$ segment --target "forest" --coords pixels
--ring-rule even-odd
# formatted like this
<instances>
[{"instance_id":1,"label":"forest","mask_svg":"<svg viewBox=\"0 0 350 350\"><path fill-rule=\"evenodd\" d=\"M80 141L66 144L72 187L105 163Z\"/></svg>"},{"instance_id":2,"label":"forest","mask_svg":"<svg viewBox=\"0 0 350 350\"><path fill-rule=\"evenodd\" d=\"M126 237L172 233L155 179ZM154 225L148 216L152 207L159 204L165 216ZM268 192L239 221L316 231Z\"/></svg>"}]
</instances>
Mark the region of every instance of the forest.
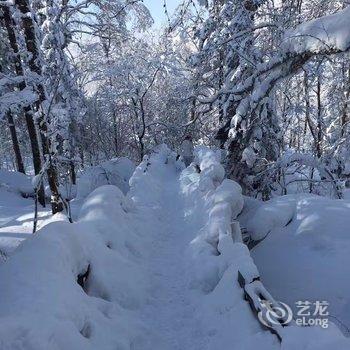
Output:
<instances>
[{"instance_id":1,"label":"forest","mask_svg":"<svg viewBox=\"0 0 350 350\"><path fill-rule=\"evenodd\" d=\"M1 36L1 143L0 158L4 168L40 175L37 185L39 201L43 204L42 178L46 174L52 195L53 213L61 211L59 185L68 182L74 185L80 170L117 156L126 156L137 162L155 146L164 142L177 149L189 132L195 143L220 147L225 151L226 173L243 186L246 194L267 199L275 192L286 194L291 184L311 193L331 194L340 198L350 170L348 147L349 96L350 74L349 54L348 11L346 1L242 1L183 2L159 33L152 32L152 17L141 1L18 1L1 1Z\"/></svg>"},{"instance_id":2,"label":"forest","mask_svg":"<svg viewBox=\"0 0 350 350\"><path fill-rule=\"evenodd\" d=\"M235 349L239 350L350 349L350 303L346 276L349 271L350 143L350 2L346 0L115 0L0 0L0 325L0 350L122 349L139 350ZM298 327L298 306L305 301L320 308L319 302L329 302L331 327L317 327L317 318L309 318L306 327ZM276 313L266 322L267 313L283 305L294 321ZM151 2L162 11L161 26L157 23ZM25 297L16 291L23 284Z\"/></svg>"}]
</instances>

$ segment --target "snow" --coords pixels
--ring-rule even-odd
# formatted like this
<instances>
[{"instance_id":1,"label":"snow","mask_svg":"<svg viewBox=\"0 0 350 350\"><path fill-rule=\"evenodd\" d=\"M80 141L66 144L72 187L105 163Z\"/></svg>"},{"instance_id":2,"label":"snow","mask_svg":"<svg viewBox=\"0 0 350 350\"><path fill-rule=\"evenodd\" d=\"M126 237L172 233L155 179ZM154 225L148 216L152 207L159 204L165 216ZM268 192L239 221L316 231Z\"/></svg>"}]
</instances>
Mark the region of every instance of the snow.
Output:
<instances>
[{"instance_id":1,"label":"snow","mask_svg":"<svg viewBox=\"0 0 350 350\"><path fill-rule=\"evenodd\" d=\"M250 168L252 168L254 165L258 157L257 156L255 152L252 147L246 147L242 153L242 162L246 162L247 166Z\"/></svg>"},{"instance_id":2,"label":"snow","mask_svg":"<svg viewBox=\"0 0 350 350\"><path fill-rule=\"evenodd\" d=\"M135 168L134 163L125 157L115 158L111 160L105 162L97 166L87 168L79 178L78 181L77 195L77 199L83 199L87 197L92 191L100 186L108 184L114 185L121 189L124 194L128 192L129 188L128 182Z\"/></svg>"},{"instance_id":3,"label":"snow","mask_svg":"<svg viewBox=\"0 0 350 350\"><path fill-rule=\"evenodd\" d=\"M21 197L17 194L8 191L0 187L0 262L8 256L18 245L21 241L27 237L27 233L32 231L27 229L26 215L32 211L32 207L33 201Z\"/></svg>"},{"instance_id":4,"label":"snow","mask_svg":"<svg viewBox=\"0 0 350 350\"><path fill-rule=\"evenodd\" d=\"M193 155L193 144L191 140L187 139L185 139L182 143L180 149L180 154L184 157L192 157Z\"/></svg>"},{"instance_id":5,"label":"snow","mask_svg":"<svg viewBox=\"0 0 350 350\"><path fill-rule=\"evenodd\" d=\"M216 272L211 284L212 293L204 292L201 287L196 288L192 282L201 278L194 266L200 267L200 260L192 261L194 241L201 233L201 226L193 225L217 222L219 218L207 204L212 202L213 208L226 202L230 210L238 212L243 204L238 185L226 181L213 190L210 201L200 185L200 177L217 182L221 166L214 162L215 155L207 151L200 161L203 166L203 172L195 182L188 182L195 177L196 169L185 170L179 182L179 172L184 166L176 161L176 154L162 147L152 157L147 157L136 170L130 181L131 189L127 197L115 186L104 186L97 189L88 197L81 210L79 223L54 222L44 227L34 236L25 241L7 261L0 266L0 278L7 283L0 285L0 292L3 296L0 303L1 331L1 349L37 349L125 349L209 349L216 344L234 340L231 333L226 330L234 324L239 325L243 320L234 313L226 313L225 317L221 316L225 301L229 300L233 308L239 300L239 305L249 312L249 307L242 298L240 289L231 282L234 271L229 272L229 260L239 261L246 260L252 265L247 248L240 243L233 248L232 237L223 232L218 247L225 258L201 254L210 270ZM186 193L201 202L200 209L185 218L184 213L188 213ZM77 275L85 271L89 265L91 271L84 291L76 282ZM249 325L244 333L251 334L251 325L259 334L260 326L247 311L243 318ZM257 339L267 338L268 349L278 341L269 333L257 335ZM231 242L232 254L225 253L231 246L224 244L226 238ZM201 321L210 312L214 317ZM234 337L243 340L242 334L238 333ZM27 290L22 294L19 284ZM226 283L220 280L224 274ZM187 181L189 186L181 187Z\"/></svg>"},{"instance_id":6,"label":"snow","mask_svg":"<svg viewBox=\"0 0 350 350\"><path fill-rule=\"evenodd\" d=\"M224 178L225 174L225 170L220 163L221 161L221 150L212 151L206 147L197 147L195 154L195 161L199 166L201 170L201 177L202 181L207 182L207 180L211 180L215 183L221 182Z\"/></svg>"},{"instance_id":7,"label":"snow","mask_svg":"<svg viewBox=\"0 0 350 350\"><path fill-rule=\"evenodd\" d=\"M33 177L17 172L4 170L0 170L0 262L8 258L22 241L28 238L32 233L33 228L34 206L34 200ZM50 204L45 209L39 205L38 212L38 221L37 225L39 228L55 221L62 221L62 216L57 215L52 217L50 211ZM72 201L71 206L73 218L75 219L79 210L81 205L81 201ZM68 186L66 187L61 187L61 193L66 197ZM46 195L50 192L46 190Z\"/></svg>"},{"instance_id":8,"label":"snow","mask_svg":"<svg viewBox=\"0 0 350 350\"><path fill-rule=\"evenodd\" d=\"M126 196L117 186L107 185L99 187L89 194L81 209L78 222L71 224L62 216L56 218L22 243L0 267L0 348L6 350L88 349L179 350L188 349L197 350L228 349L232 347L248 350L283 350L332 348L349 349L349 343L334 326L327 330L316 328L286 327L281 345L275 335L262 328L250 309L237 280L238 270L249 280L260 275L246 246L242 243L237 218L242 211L244 202L240 186L231 180L225 179L219 152L201 146L195 149L194 163L185 169L183 163L177 160L176 154L162 144L136 168L129 181L130 189ZM88 274L82 287L77 282L78 276ZM272 231L279 225L279 221L270 226Z\"/></svg>"},{"instance_id":9,"label":"snow","mask_svg":"<svg viewBox=\"0 0 350 350\"><path fill-rule=\"evenodd\" d=\"M32 198L28 199L23 197L33 196L33 186L32 188L30 177L18 172L3 170L0 171L0 263L10 255L12 251L16 248L21 241L25 239L32 230L32 223L29 217L34 209L34 202ZM40 224L47 213L40 211L39 215Z\"/></svg>"},{"instance_id":10,"label":"snow","mask_svg":"<svg viewBox=\"0 0 350 350\"><path fill-rule=\"evenodd\" d=\"M28 87L20 91L11 92L3 93L1 95L0 102L0 116L2 117L9 109L16 110L20 108L31 104L37 101L38 97L36 93L35 92L34 93L32 88Z\"/></svg>"},{"instance_id":11,"label":"snow","mask_svg":"<svg viewBox=\"0 0 350 350\"><path fill-rule=\"evenodd\" d=\"M182 143L179 150L179 154L181 155L184 162L186 166L190 165L193 160L193 151L194 149L193 144L191 139L187 137Z\"/></svg>"},{"instance_id":12,"label":"snow","mask_svg":"<svg viewBox=\"0 0 350 350\"><path fill-rule=\"evenodd\" d=\"M300 25L294 30L288 33L287 32L285 47L286 51L298 53L308 52L312 52L316 53L329 50L343 51L344 52L350 48L350 5L344 9L334 14L318 18Z\"/></svg>"},{"instance_id":13,"label":"snow","mask_svg":"<svg viewBox=\"0 0 350 350\"><path fill-rule=\"evenodd\" d=\"M34 211L34 200L31 198L24 198L18 193L10 191L4 188L0 188L0 263L10 257L21 242L32 235ZM44 208L39 205L38 212L38 221L37 225L39 229L52 222L66 220L65 215L61 214L51 215L51 209L49 205L45 208ZM80 208L81 203L75 201L71 203L72 216L75 219Z\"/></svg>"},{"instance_id":14,"label":"snow","mask_svg":"<svg viewBox=\"0 0 350 350\"><path fill-rule=\"evenodd\" d=\"M104 349L119 348L128 348L130 344L128 338L132 334L136 335L139 328L138 323L132 316L132 311L142 299L144 294L142 269L136 269L137 259L137 233L132 231L132 223L128 223L128 217L121 205L125 197L115 186L106 186L96 190L87 200L82 210L80 223L72 224L57 222L43 227L38 234L25 241L10 259L0 266L0 274L7 283L0 286L2 298L0 308L1 326L0 349L89 349L100 348ZM85 292L76 282L77 275L85 271L89 263L91 267L90 277ZM130 242L130 247L126 246L126 241ZM130 279L130 274L136 278Z\"/></svg>"},{"instance_id":15,"label":"snow","mask_svg":"<svg viewBox=\"0 0 350 350\"><path fill-rule=\"evenodd\" d=\"M350 321L350 305L348 293L350 286L348 279L350 262L349 258L350 240L349 229L350 221L349 216L350 200L334 200L318 196L304 195L290 195L271 200L257 209L246 226L255 228L254 235L260 227L260 232L267 232L266 224L269 230L267 237L252 250L252 255L259 268L263 281L272 294L278 299L295 308L295 302L299 300L325 300L329 302L330 320L336 324L345 334L349 335ZM293 219L287 226L289 218Z\"/></svg>"},{"instance_id":16,"label":"snow","mask_svg":"<svg viewBox=\"0 0 350 350\"><path fill-rule=\"evenodd\" d=\"M282 197L277 197L270 201L264 203L258 208L256 212L251 218L248 222L246 227L251 236L252 240L258 240L262 239L268 235L274 228L279 227L283 227L287 225L292 220L296 210L295 205L295 198L292 196L284 196Z\"/></svg>"},{"instance_id":17,"label":"snow","mask_svg":"<svg viewBox=\"0 0 350 350\"><path fill-rule=\"evenodd\" d=\"M0 169L0 188L5 189L8 191L18 193L25 196L29 196L34 195L34 191L30 176L17 172L13 171L9 171Z\"/></svg>"}]
</instances>

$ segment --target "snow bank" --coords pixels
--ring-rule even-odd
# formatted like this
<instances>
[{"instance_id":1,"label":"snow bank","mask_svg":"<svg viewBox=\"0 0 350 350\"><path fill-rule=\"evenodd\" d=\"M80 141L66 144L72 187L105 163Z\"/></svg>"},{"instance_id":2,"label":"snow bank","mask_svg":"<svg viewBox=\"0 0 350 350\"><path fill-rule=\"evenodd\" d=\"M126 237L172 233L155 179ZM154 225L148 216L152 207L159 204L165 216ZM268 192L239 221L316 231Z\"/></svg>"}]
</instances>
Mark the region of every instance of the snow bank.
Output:
<instances>
[{"instance_id":1,"label":"snow bank","mask_svg":"<svg viewBox=\"0 0 350 350\"><path fill-rule=\"evenodd\" d=\"M197 303L196 312L193 316L195 322L200 322L202 326L210 336L206 339L207 349L228 349L233 345L238 349L262 349L271 350L279 348L278 340L271 333L263 331L258 322L254 317L247 302L243 298L243 292L238 283L237 278L239 269L248 278L258 276L258 272L250 256L248 249L241 241L241 233L236 218L243 208L243 198L240 186L232 180L224 179L224 170L220 163L219 153L204 147L195 149L195 161L200 167L200 174L194 166L190 166L182 172L180 179L181 187L186 205L186 218L189 224L194 227L202 227L201 231L196 231L187 252L189 256L188 269L191 273L190 283L197 296Z\"/></svg>"},{"instance_id":2,"label":"snow bank","mask_svg":"<svg viewBox=\"0 0 350 350\"><path fill-rule=\"evenodd\" d=\"M197 322L201 322L203 327L211 336L207 339L208 349L228 349L234 344L237 349L264 349L268 350L279 349L287 350L304 349L350 349L349 339L345 338L332 322L327 330L320 327L300 327L292 325L282 329L282 344L278 342L277 337L261 327L258 320L254 317L247 302L243 298L243 292L237 281L238 270L248 280L260 276L247 248L238 237L241 235L239 225L234 221L243 208L243 199L239 185L229 180L224 180L220 183L214 174L220 173L221 165L215 160L215 153L201 148L196 157L198 164L206 164L210 161L212 171L198 173L193 165L183 171L180 181L187 206L192 207L195 203L194 210L187 211L187 221L195 223L194 228L199 222L198 217L207 218L202 220L203 228L195 234L187 253L191 256L189 269L193 271L192 280L192 288L197 291L198 308L192 318ZM250 203L255 213L249 224L257 238L275 229L286 226L299 210L294 197L285 196L260 207L255 203ZM262 275L262 282L268 287L273 284L283 289L294 288L289 278L291 272L286 263L282 270L275 258L276 251L270 255L264 255L258 260L259 266L266 258L274 268L269 275L269 283L265 283L265 274ZM304 265L309 264L310 255L304 252L300 245L299 263ZM313 274L308 274L306 284L312 289ZM302 276L300 267L293 270L294 275ZM285 301L279 293L275 293L276 287L269 292ZM304 293L302 300L309 300L313 294ZM205 190L201 183L211 184ZM316 264L322 265L321 261L317 260ZM285 248L290 249L288 243ZM276 274L276 269L281 272ZM326 215L324 221L328 220Z\"/></svg>"},{"instance_id":3,"label":"snow bank","mask_svg":"<svg viewBox=\"0 0 350 350\"><path fill-rule=\"evenodd\" d=\"M283 227L287 225L291 222L295 213L296 209L296 202L294 196L284 196L282 197L277 197L270 201L264 203L260 206L252 217L251 217L246 226L248 232L251 238L256 241L260 240L267 236L274 228Z\"/></svg>"},{"instance_id":4,"label":"snow bank","mask_svg":"<svg viewBox=\"0 0 350 350\"><path fill-rule=\"evenodd\" d=\"M287 35L285 47L288 52L302 53L305 52L314 52L316 53L332 49L336 51L347 51L350 47L350 5L343 10L331 15L325 16L305 23L300 25L294 30L288 33Z\"/></svg>"},{"instance_id":5,"label":"snow bank","mask_svg":"<svg viewBox=\"0 0 350 350\"><path fill-rule=\"evenodd\" d=\"M34 190L31 182L31 178L28 176L19 172L3 170L0 169L0 187L10 192L14 192L20 194L24 196L30 196L34 195Z\"/></svg>"},{"instance_id":6,"label":"snow bank","mask_svg":"<svg viewBox=\"0 0 350 350\"><path fill-rule=\"evenodd\" d=\"M50 223L21 244L9 259L0 265L0 350L86 350L145 349L144 344L155 344L156 340L149 330L147 323L140 320L140 311L148 301L149 291L152 287L149 282L150 273L145 268L150 248L150 233L154 231L157 221L154 217L157 208L139 206L137 201L145 195L155 203L162 194L162 184L153 175L162 172L161 163L172 162L181 168L183 164L176 164L175 156L169 157L161 151L142 162L132 178L131 194L126 197L116 186L106 185L98 188L89 195L81 209L78 222L72 224L62 221ZM147 167L152 169L145 177L144 171ZM154 165L149 167L149 161Z\"/></svg>"},{"instance_id":7,"label":"snow bank","mask_svg":"<svg viewBox=\"0 0 350 350\"><path fill-rule=\"evenodd\" d=\"M202 146L203 147L197 147L195 151L195 163L199 165L202 174L201 177L205 182L208 179L213 181L215 183L220 183L224 179L225 173L224 169L220 163L221 159L221 151L219 150L213 151L206 147Z\"/></svg>"},{"instance_id":8,"label":"snow bank","mask_svg":"<svg viewBox=\"0 0 350 350\"><path fill-rule=\"evenodd\" d=\"M334 322L345 334L349 335L350 321L350 301L349 294L350 284L347 277L350 273L350 235L349 231L350 223L349 211L350 207L350 200L334 200L324 197L308 195L292 195L280 197L278 201L281 209L284 201L287 208L293 200L294 213L292 222L287 226L282 222L272 228L270 233L265 240L258 244L252 251L253 258L258 265L265 284L275 297L293 307L294 311L298 311L294 302L301 300L307 300L311 301L324 300L329 302L330 321ZM275 222L273 211L267 212L263 208L274 204L277 200L271 200L260 208L266 214L265 221ZM251 217L252 224L257 217Z\"/></svg>"},{"instance_id":9,"label":"snow bank","mask_svg":"<svg viewBox=\"0 0 350 350\"><path fill-rule=\"evenodd\" d=\"M0 348L6 350L89 349L130 349L142 331L142 325L137 321L134 312L144 301L146 282L141 263L143 240L129 201L116 186L105 186L97 189L88 197L82 209L78 223L55 222L44 227L35 235L25 241L6 262L0 265L0 278L2 282L0 286ZM88 271L87 278L82 288L77 282L78 275L83 275Z\"/></svg>"},{"instance_id":10,"label":"snow bank","mask_svg":"<svg viewBox=\"0 0 350 350\"><path fill-rule=\"evenodd\" d=\"M30 177L18 172L13 172L4 170L0 170L0 263L8 257L11 253L26 236L26 232L31 232L32 228L25 227L26 223L24 217L34 212L34 202L32 198L25 198L34 195L34 191L31 182ZM24 219L20 222L17 218Z\"/></svg>"},{"instance_id":11,"label":"snow bank","mask_svg":"<svg viewBox=\"0 0 350 350\"><path fill-rule=\"evenodd\" d=\"M91 167L85 170L78 180L77 187L77 199L82 199L87 197L92 191L100 186L109 184L117 186L125 195L129 189L129 180L135 168L134 163L125 157L117 158L105 162L97 166Z\"/></svg>"}]
</instances>

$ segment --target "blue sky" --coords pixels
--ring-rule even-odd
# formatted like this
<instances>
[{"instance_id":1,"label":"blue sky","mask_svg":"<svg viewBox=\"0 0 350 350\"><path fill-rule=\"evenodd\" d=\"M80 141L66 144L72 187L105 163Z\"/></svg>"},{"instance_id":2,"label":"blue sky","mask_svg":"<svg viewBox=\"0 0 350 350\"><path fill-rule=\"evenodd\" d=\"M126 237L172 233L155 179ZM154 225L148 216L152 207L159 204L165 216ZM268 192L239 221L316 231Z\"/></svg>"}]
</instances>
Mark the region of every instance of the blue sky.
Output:
<instances>
[{"instance_id":1,"label":"blue sky","mask_svg":"<svg viewBox=\"0 0 350 350\"><path fill-rule=\"evenodd\" d=\"M156 26L160 26L162 24L166 22L166 18L164 12L163 4L163 0L143 0L144 4L149 8L154 19L155 23ZM167 6L169 13L170 16L178 4L180 4L181 0L167 0Z\"/></svg>"}]
</instances>

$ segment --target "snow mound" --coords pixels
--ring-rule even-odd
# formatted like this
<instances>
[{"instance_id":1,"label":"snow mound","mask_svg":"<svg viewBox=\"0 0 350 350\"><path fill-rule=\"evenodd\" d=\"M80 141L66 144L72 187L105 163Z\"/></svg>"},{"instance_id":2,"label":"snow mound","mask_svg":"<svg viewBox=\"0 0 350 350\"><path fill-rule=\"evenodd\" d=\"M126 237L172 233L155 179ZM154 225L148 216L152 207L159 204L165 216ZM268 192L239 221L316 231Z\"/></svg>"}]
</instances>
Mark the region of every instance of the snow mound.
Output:
<instances>
[{"instance_id":1,"label":"snow mound","mask_svg":"<svg viewBox=\"0 0 350 350\"><path fill-rule=\"evenodd\" d=\"M130 345L143 332L142 327L133 314L133 310L144 302L146 281L140 261L142 254L142 240L134 215L128 209L128 200L117 187L108 185L98 188L87 199L81 211L79 222L72 224L60 221L49 224L25 241L6 262L0 265L0 278L3 282L0 286L0 348L5 350L90 349L130 349ZM80 277L82 285L77 284Z\"/></svg>"},{"instance_id":2,"label":"snow mound","mask_svg":"<svg viewBox=\"0 0 350 350\"><path fill-rule=\"evenodd\" d=\"M156 199L161 197L163 190L158 178L153 179L155 174L161 175L165 162L174 162L173 171L175 175L176 155L168 151L169 158L163 149L149 158L152 166L148 166L148 158L141 164L133 177L131 191L135 196L135 202L131 195L125 196L120 189L112 185L101 186L92 192L87 198L81 209L78 222L71 224L63 221L59 221L48 224L21 244L17 249L0 267L0 295L0 350L61 350L66 349L83 350L96 349L107 350L118 349L123 350L144 349L144 343L156 344L156 340L149 330L146 322L140 320L140 311L149 300L149 272L145 270L145 263L151 244L149 237L158 222L154 214L157 207L137 205L137 201L145 192L150 202L158 203ZM149 167L153 170L144 174L143 169Z\"/></svg>"},{"instance_id":3,"label":"snow mound","mask_svg":"<svg viewBox=\"0 0 350 350\"><path fill-rule=\"evenodd\" d=\"M201 170L202 176L205 180L209 179L215 182L220 182L224 179L225 171L223 167L220 163L221 159L221 151L219 150L214 151L204 146L200 146L195 149L195 161L199 166Z\"/></svg>"},{"instance_id":4,"label":"snow mound","mask_svg":"<svg viewBox=\"0 0 350 350\"><path fill-rule=\"evenodd\" d=\"M1 170L0 168L0 187L10 192L18 193L23 196L30 196L34 195L34 191L30 176L17 172L13 171Z\"/></svg>"},{"instance_id":5,"label":"snow mound","mask_svg":"<svg viewBox=\"0 0 350 350\"><path fill-rule=\"evenodd\" d=\"M129 180L135 168L134 163L130 160L124 157L120 158L116 158L105 162L99 165L86 169L80 177L79 176L77 187L77 199L82 199L87 197L92 191L100 186L107 185L116 185L125 195L129 189Z\"/></svg>"},{"instance_id":6,"label":"snow mound","mask_svg":"<svg viewBox=\"0 0 350 350\"><path fill-rule=\"evenodd\" d=\"M277 339L268 332L263 332L258 322L254 317L247 302L242 298L242 290L237 282L238 270L248 278L257 276L258 272L246 246L241 241L241 236L239 226L235 220L243 207L243 198L240 186L233 181L227 179L223 180L224 175L223 168L220 162L220 153L201 146L195 150L196 157L195 162L200 166L200 172L193 166L188 167L181 173L180 180L181 189L186 205L186 218L190 226L198 228L187 250L188 257L188 269L191 275L190 282L191 288L196 291L196 312L193 316L195 322L200 322L205 330L203 334L211 334L206 339L207 349L228 349L234 344L237 349L265 349L273 350L279 348Z\"/></svg>"},{"instance_id":7,"label":"snow mound","mask_svg":"<svg viewBox=\"0 0 350 350\"><path fill-rule=\"evenodd\" d=\"M292 222L287 226L281 225L273 227L267 238L256 246L252 251L253 258L258 264L264 283L274 295L297 311L295 303L300 300L307 300L311 301L324 300L329 302L328 310L330 314L329 320L335 323L345 334L349 336L350 322L350 300L348 291L350 284L347 277L350 273L350 235L349 231L350 223L349 211L350 207L350 200L335 200L319 196L305 195L281 196L280 202L286 201L287 206L294 200L295 213ZM251 221L256 220L252 216ZM271 212L271 216L275 215Z\"/></svg>"},{"instance_id":8,"label":"snow mound","mask_svg":"<svg viewBox=\"0 0 350 350\"><path fill-rule=\"evenodd\" d=\"M276 228L286 226L292 220L296 210L296 205L295 196L289 196L277 197L269 201L262 204L251 218L247 224L247 230L251 238L256 241L262 239L268 235L270 231Z\"/></svg>"}]
</instances>

